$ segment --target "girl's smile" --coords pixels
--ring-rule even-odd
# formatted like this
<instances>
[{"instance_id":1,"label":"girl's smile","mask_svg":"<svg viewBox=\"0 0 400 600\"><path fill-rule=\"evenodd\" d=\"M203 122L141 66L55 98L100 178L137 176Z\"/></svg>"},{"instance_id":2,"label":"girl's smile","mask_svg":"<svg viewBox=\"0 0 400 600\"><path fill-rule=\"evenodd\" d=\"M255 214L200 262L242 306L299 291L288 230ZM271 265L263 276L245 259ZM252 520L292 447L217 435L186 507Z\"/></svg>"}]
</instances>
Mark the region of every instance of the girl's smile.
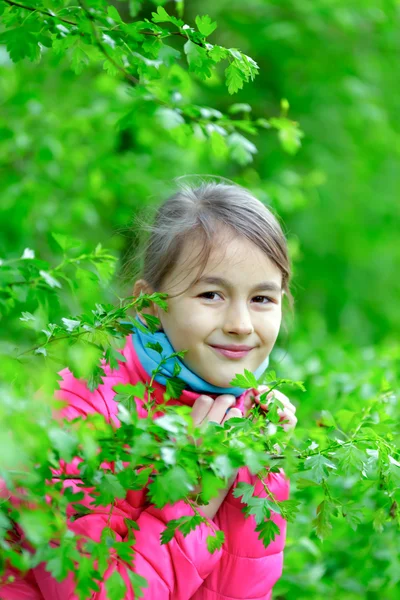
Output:
<instances>
[{"instance_id":1,"label":"girl's smile","mask_svg":"<svg viewBox=\"0 0 400 600\"><path fill-rule=\"evenodd\" d=\"M238 349L232 349L234 348L229 349L225 347L219 347L211 345L211 348L216 351L220 354L230 359L236 359L236 360L248 355L248 354L251 350L251 348L239 350L240 346L238 346Z\"/></svg>"}]
</instances>

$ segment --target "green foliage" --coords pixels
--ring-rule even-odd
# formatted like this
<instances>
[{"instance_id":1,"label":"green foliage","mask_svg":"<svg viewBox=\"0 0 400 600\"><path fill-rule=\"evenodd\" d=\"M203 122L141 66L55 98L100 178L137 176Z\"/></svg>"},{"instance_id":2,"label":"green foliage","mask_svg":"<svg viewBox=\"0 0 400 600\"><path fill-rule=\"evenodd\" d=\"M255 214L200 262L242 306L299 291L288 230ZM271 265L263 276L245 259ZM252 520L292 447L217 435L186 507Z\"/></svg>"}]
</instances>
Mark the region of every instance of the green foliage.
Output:
<instances>
[{"instance_id":1,"label":"green foliage","mask_svg":"<svg viewBox=\"0 0 400 600\"><path fill-rule=\"evenodd\" d=\"M400 357L397 265L399 257L398 165L399 131L396 83L399 17L396 2L317 1L309 6L299 0L210 3L108 2L104 0L27 2L0 1L0 93L3 99L0 120L0 313L2 333L0 344L0 477L14 494L22 484L36 508L14 508L7 497L0 507L0 538L5 559L23 571L42 561L58 581L74 570L80 599L91 597L107 567L111 548L121 559L130 561L136 523L129 522L129 541L120 544L106 527L100 542L86 541L81 547L65 526L67 504L73 503L77 518L86 512L81 495L47 482L60 460L83 459L82 482L92 487L95 503L105 502L148 484L158 505L172 498L191 498L194 487L199 486L198 505L215 497L233 468L243 464L262 478L283 466L291 482L291 499L255 498L252 486L239 485L236 492L265 546L279 533L269 515L280 513L289 521L283 575L273 592L277 597L322 600L372 598L397 599L400 569L399 524L400 481L398 379ZM94 391L102 382L104 364L117 369L133 313L154 302L166 307L164 296L131 297L139 241L128 227L132 213L148 213L166 194L171 177L191 173L221 173L248 187L284 219L295 276L296 325L286 338L283 329L272 353L271 368L256 383L250 373L237 373L234 386L281 388L297 407L298 426L289 441L278 424L279 400L272 401L267 419L255 408L249 420L232 419L224 426L195 431L188 412L166 410L163 419L153 422L152 386L115 385L121 426L115 433L99 415L57 424L51 414L59 370L67 366ZM166 524L162 543L203 523L201 514ZM10 544L5 535L14 521L25 527L35 556ZM115 572L107 582L108 597L124 598L124 583ZM142 597L146 581L132 571L127 572L136 597ZM165 402L180 395L179 371L168 386ZM223 544L223 532L210 533L206 542L211 553ZM121 257L133 253L126 283L120 277ZM135 398L144 399L150 418L138 421ZM115 473L102 473L101 461L115 460ZM199 438L202 442L196 460L192 451ZM159 484L180 482L177 491ZM143 314L151 329L158 322Z\"/></svg>"}]
</instances>

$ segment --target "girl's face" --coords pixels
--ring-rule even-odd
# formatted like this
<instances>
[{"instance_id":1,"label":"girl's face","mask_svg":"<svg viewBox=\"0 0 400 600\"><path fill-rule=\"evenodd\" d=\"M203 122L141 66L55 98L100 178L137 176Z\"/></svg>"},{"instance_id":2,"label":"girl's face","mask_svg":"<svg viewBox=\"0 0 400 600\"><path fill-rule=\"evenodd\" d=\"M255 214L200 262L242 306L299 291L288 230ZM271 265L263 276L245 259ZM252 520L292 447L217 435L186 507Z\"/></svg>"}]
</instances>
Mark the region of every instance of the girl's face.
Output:
<instances>
[{"instance_id":1,"label":"girl's face","mask_svg":"<svg viewBox=\"0 0 400 600\"><path fill-rule=\"evenodd\" d=\"M218 236L218 243L214 244L208 262L200 279L184 291L193 277L193 270L189 267L202 248L199 240L188 240L174 269L166 278L160 291L178 296L168 299L168 313L156 305L152 311L158 318L175 351L187 350L183 362L195 373L213 385L221 387L230 387L230 382L237 373L243 373L245 368L253 373L271 352L279 333L282 314L282 274L278 267L256 246L244 237L233 236L230 230L224 229ZM222 353L213 346L236 346L240 345L251 347L249 351ZM148 293L152 292L143 280L136 282L134 294L138 295L141 290Z\"/></svg>"}]
</instances>

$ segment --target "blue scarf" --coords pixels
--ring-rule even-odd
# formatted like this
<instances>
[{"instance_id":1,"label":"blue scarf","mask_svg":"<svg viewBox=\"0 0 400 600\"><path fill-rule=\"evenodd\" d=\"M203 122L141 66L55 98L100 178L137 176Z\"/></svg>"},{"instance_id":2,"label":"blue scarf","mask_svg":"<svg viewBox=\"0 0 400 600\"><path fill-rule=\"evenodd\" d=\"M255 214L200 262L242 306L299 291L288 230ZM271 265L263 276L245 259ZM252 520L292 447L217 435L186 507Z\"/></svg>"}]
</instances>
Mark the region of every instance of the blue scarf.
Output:
<instances>
[{"instance_id":1,"label":"blue scarf","mask_svg":"<svg viewBox=\"0 0 400 600\"><path fill-rule=\"evenodd\" d=\"M141 364L146 372L151 376L153 371L157 368L160 362L160 354L154 349L147 347L148 343L159 343L162 348L162 357L168 356L175 352L167 336L163 331L159 331L152 333L146 324L136 318L135 321L140 323L146 330L146 334L132 323L124 321L120 323L132 325L133 333L132 337L133 345ZM247 388L234 387L224 388L213 385L200 377L187 367L179 357L173 357L167 361L161 368L160 372L155 376L155 380L165 386L167 379L173 377L174 369L174 365L177 364L181 367L178 377L192 390L200 393L231 394L238 398ZM269 365L269 357L267 357L263 363L255 370L254 375L257 379L262 375Z\"/></svg>"}]
</instances>

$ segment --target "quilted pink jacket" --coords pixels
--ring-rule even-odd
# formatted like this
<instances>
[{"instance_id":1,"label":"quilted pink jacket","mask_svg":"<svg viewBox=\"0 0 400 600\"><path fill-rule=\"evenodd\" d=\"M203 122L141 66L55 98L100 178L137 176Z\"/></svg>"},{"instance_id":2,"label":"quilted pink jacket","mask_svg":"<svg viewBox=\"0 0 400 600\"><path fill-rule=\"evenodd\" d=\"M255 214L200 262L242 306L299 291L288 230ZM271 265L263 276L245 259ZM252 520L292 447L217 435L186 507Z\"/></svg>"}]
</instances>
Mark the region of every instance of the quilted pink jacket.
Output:
<instances>
[{"instance_id":1,"label":"quilted pink jacket","mask_svg":"<svg viewBox=\"0 0 400 600\"><path fill-rule=\"evenodd\" d=\"M110 524L116 534L117 541L124 541L128 533L124 518L135 519L141 529L136 532L135 555L135 571L147 579L150 586L144 590L144 600L271 600L272 588L281 575L287 522L278 514L272 512L272 519L280 527L280 534L266 549L254 530L256 525L253 516L246 518L242 512L243 504L233 496L232 490L240 480L255 485L255 494L265 497L265 491L260 481L245 468L241 468L233 485L213 520L208 520L213 529L221 529L226 533L223 548L213 554L208 552L205 540L211 530L203 523L185 537L178 531L168 544L160 545L160 535L169 520L193 514L191 507L182 501L158 509L146 500L145 490L128 492L125 499L116 499ZM84 381L76 379L67 368L61 371L62 380L55 396L67 402L61 413L66 418L84 417L90 413L99 412L118 426L117 408L112 387L118 383L134 383L151 380L139 362L129 335L122 352L127 362L119 362L119 368L114 370L103 363L106 376L103 383L93 392L89 391ZM0 600L76 600L72 572L63 582L58 582L46 571L43 562L22 577L14 570L7 571L17 576L13 583L0 586ZM112 505L93 508L90 513L68 523L68 527L78 533L99 541ZM289 482L282 469L279 473L269 473L265 481L268 487L278 500L286 500L289 496ZM134 596L127 573L128 567L111 557L110 565L104 577L104 581L117 569L128 586L125 600L133 600ZM199 394L185 390L178 401L173 399L170 403L192 405ZM77 459L69 464L63 464L62 473L79 474ZM99 592L93 592L89 600L106 600L107 596L103 580ZM154 382L156 401L162 402L165 386ZM138 415L144 417L146 413L141 400L137 399ZM245 393L237 399L236 407L243 408Z\"/></svg>"}]
</instances>

